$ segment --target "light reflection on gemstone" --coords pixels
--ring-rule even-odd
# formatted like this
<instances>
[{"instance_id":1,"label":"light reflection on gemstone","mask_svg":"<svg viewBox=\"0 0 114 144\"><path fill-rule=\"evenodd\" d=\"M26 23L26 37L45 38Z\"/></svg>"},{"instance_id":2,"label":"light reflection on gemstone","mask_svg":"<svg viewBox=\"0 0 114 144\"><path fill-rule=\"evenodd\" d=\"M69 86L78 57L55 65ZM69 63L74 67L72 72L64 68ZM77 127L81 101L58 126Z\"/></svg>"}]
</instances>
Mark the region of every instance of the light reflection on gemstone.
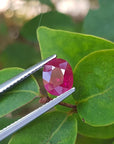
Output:
<instances>
[{"instance_id":1,"label":"light reflection on gemstone","mask_svg":"<svg viewBox=\"0 0 114 144\"><path fill-rule=\"evenodd\" d=\"M72 88L73 82L73 74L72 69L68 62L62 59L58 59L56 58L52 60L45 65L43 71L43 80L44 86L46 89L50 94L58 96L59 95L63 93L71 88Z\"/></svg>"},{"instance_id":2,"label":"light reflection on gemstone","mask_svg":"<svg viewBox=\"0 0 114 144\"><path fill-rule=\"evenodd\" d=\"M50 80L52 71L48 71L50 72L43 72L43 79L47 81L48 83Z\"/></svg>"}]
</instances>

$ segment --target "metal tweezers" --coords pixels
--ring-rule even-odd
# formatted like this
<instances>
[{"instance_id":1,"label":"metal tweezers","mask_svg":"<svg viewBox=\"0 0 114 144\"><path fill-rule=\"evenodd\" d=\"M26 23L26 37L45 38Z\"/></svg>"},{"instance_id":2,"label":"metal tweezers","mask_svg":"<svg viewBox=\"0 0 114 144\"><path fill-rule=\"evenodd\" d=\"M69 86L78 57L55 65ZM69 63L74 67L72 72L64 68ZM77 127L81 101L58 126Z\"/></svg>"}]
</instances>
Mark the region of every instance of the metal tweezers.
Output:
<instances>
[{"instance_id":1,"label":"metal tweezers","mask_svg":"<svg viewBox=\"0 0 114 144\"><path fill-rule=\"evenodd\" d=\"M71 89L67 91L59 96L50 101L37 109L23 117L6 127L1 130L0 131L0 141L1 141L7 137L20 129L38 117L52 108L66 98L75 91L75 88L71 88ZM37 71L41 68L48 62L57 57L55 56L57 55L53 55L51 56L37 64L36 64L22 72L18 75L7 81L0 85L0 95L4 92L11 88L16 84L23 80L32 74Z\"/></svg>"}]
</instances>

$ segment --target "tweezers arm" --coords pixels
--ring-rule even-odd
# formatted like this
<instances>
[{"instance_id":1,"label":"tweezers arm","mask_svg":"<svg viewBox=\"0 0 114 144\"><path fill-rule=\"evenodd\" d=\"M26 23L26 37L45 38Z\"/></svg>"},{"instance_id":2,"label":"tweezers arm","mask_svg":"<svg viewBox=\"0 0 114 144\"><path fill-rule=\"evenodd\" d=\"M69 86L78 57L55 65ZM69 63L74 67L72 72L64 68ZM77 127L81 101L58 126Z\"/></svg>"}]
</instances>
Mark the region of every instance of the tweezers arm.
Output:
<instances>
[{"instance_id":1,"label":"tweezers arm","mask_svg":"<svg viewBox=\"0 0 114 144\"><path fill-rule=\"evenodd\" d=\"M5 138L18 130L32 121L38 117L52 108L66 98L75 91L75 88L73 88L71 89L57 97L58 98L55 98L49 102L37 109L27 115L13 123L7 127L0 131L0 141L4 139Z\"/></svg>"},{"instance_id":2,"label":"tweezers arm","mask_svg":"<svg viewBox=\"0 0 114 144\"><path fill-rule=\"evenodd\" d=\"M57 57L55 56L57 55L51 55L53 56L49 57L46 59L37 64L34 65L27 69L23 72L9 80L0 85L0 94L7 90L19 82L23 80L32 74L37 71L44 65L51 60Z\"/></svg>"}]
</instances>

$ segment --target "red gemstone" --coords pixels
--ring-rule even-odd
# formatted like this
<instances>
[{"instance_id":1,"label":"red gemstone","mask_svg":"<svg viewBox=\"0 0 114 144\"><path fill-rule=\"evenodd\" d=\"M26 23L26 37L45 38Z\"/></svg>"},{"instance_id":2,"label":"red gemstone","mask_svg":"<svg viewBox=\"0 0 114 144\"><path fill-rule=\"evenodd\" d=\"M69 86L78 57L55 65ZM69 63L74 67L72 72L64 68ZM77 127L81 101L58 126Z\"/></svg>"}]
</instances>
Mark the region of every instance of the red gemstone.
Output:
<instances>
[{"instance_id":1,"label":"red gemstone","mask_svg":"<svg viewBox=\"0 0 114 144\"><path fill-rule=\"evenodd\" d=\"M65 92L71 88L72 88L73 84L73 74L72 69L69 63L66 61L62 59L58 59L56 58L52 60L45 65L43 71L43 81L45 89L51 94L54 95L58 96L59 95Z\"/></svg>"}]
</instances>

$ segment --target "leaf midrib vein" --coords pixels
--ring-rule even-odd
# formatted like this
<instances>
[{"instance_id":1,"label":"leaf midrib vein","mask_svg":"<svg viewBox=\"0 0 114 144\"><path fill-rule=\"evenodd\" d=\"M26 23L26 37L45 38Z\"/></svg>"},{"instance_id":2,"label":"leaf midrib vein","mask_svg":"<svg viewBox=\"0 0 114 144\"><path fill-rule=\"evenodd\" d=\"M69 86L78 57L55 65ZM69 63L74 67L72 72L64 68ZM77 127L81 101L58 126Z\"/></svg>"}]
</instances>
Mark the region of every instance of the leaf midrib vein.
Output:
<instances>
[{"instance_id":1,"label":"leaf midrib vein","mask_svg":"<svg viewBox=\"0 0 114 144\"><path fill-rule=\"evenodd\" d=\"M114 87L113 85L112 87L110 87L102 92L92 95L91 96L79 101L78 101L77 105L78 104L88 101L88 100L98 96L104 94Z\"/></svg>"},{"instance_id":2,"label":"leaf midrib vein","mask_svg":"<svg viewBox=\"0 0 114 144\"><path fill-rule=\"evenodd\" d=\"M25 93L30 93L36 95L38 95L38 93L31 90L13 90L15 91L7 92L7 94L20 93L24 92Z\"/></svg>"},{"instance_id":3,"label":"leaf midrib vein","mask_svg":"<svg viewBox=\"0 0 114 144\"><path fill-rule=\"evenodd\" d=\"M53 132L46 143L47 144L48 144L48 143L59 130L66 121L68 119L68 115L67 115L64 120L60 123L59 127Z\"/></svg>"}]
</instances>

